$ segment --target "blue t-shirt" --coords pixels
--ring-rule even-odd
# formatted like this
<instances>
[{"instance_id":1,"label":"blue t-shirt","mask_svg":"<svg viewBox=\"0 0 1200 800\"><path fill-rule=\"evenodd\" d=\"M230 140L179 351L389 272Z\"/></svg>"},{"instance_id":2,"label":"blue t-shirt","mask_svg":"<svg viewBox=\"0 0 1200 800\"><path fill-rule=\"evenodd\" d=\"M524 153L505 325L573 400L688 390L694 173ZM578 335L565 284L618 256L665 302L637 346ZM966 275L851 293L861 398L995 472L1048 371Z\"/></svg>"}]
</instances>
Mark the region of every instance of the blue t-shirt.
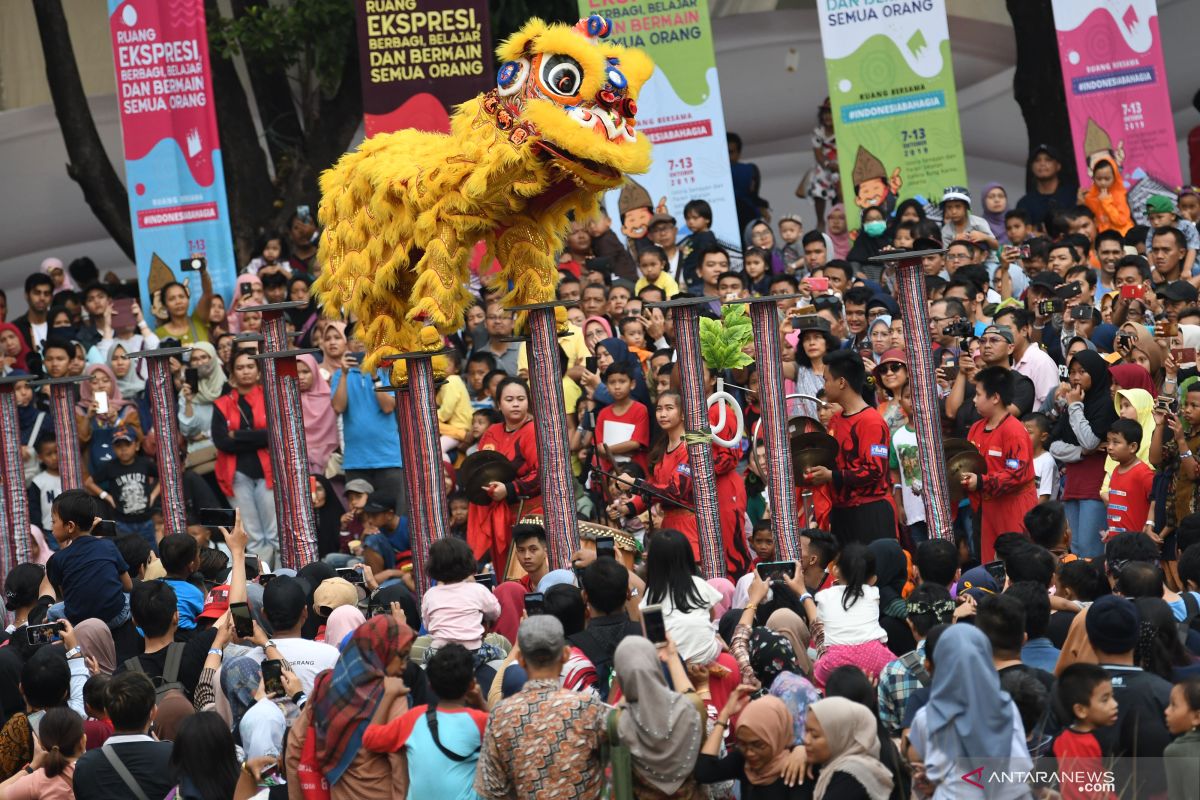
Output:
<instances>
[{"instance_id":1,"label":"blue t-shirt","mask_svg":"<svg viewBox=\"0 0 1200 800\"><path fill-rule=\"evenodd\" d=\"M121 575L129 570L112 540L83 535L52 555L47 564L47 575L52 585L60 589L64 597L66 617L74 626L88 618L96 618L107 622L117 617L124 609L125 601Z\"/></svg>"},{"instance_id":2,"label":"blue t-shirt","mask_svg":"<svg viewBox=\"0 0 1200 800\"><path fill-rule=\"evenodd\" d=\"M468 757L463 761L454 761L442 753L431 737L423 705L409 712L414 718L411 732L403 745L406 749L409 768L409 794L413 797L444 798L458 800L474 800L479 797L473 789L476 768L482 737L480 722L475 718L482 713L471 709L436 712L439 742L453 753Z\"/></svg>"},{"instance_id":3,"label":"blue t-shirt","mask_svg":"<svg viewBox=\"0 0 1200 800\"><path fill-rule=\"evenodd\" d=\"M378 404L373 380L356 369L351 369L347 381L347 405L342 417L345 448L343 464L345 470L395 468L402 466L399 439L394 416L381 411ZM335 393L344 375L343 370L336 370L330 380L331 392ZM381 380L386 381L388 376L382 370L378 373Z\"/></svg>"},{"instance_id":4,"label":"blue t-shirt","mask_svg":"<svg viewBox=\"0 0 1200 800\"><path fill-rule=\"evenodd\" d=\"M195 628L195 620L204 608L204 594L194 585L186 581L169 578L161 579L171 586L176 594L179 617L178 628L190 630Z\"/></svg>"}]
</instances>

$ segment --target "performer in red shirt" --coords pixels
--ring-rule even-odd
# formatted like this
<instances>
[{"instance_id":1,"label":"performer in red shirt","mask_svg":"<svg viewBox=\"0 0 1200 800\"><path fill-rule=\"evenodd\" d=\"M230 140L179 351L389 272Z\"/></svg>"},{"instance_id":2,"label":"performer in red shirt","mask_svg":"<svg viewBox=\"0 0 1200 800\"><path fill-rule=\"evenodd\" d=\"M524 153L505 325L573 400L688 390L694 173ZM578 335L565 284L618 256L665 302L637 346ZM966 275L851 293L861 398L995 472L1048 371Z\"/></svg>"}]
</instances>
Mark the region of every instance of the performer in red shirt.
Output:
<instances>
[{"instance_id":1,"label":"performer in red shirt","mask_svg":"<svg viewBox=\"0 0 1200 800\"><path fill-rule=\"evenodd\" d=\"M480 439L478 449L498 451L510 459L516 470L516 477L510 484L494 481L486 486L494 502L486 506L471 504L468 513L467 540L478 560L490 551L492 562L501 572L506 563L512 528L516 520L527 514L537 514L542 512L535 425L529 411L529 389L524 379L507 378L498 385L495 395L504 420L490 426Z\"/></svg>"},{"instance_id":2,"label":"performer in red shirt","mask_svg":"<svg viewBox=\"0 0 1200 800\"><path fill-rule=\"evenodd\" d=\"M968 439L979 451L988 467L986 476L969 473L962 476L963 486L970 492L973 507L982 509L981 558L984 563L995 560L994 541L999 534L1011 531L1024 531L1024 515L1038 503L1031 439L1023 424L1009 414L1008 405L1013 402L1014 386L1012 372L1004 367L992 365L975 374L975 408L982 418L970 428Z\"/></svg>"},{"instance_id":3,"label":"performer in red shirt","mask_svg":"<svg viewBox=\"0 0 1200 800\"><path fill-rule=\"evenodd\" d=\"M833 507L830 517L830 528L841 544L896 537L895 509L890 500L889 450L890 430L880 413L862 399L862 390L866 372L862 357L854 351L841 350L825 354L825 400L841 405L842 411L831 418L828 431L839 443L836 468L810 467L805 474L807 482L820 486L831 483Z\"/></svg>"},{"instance_id":4,"label":"performer in red shirt","mask_svg":"<svg viewBox=\"0 0 1200 800\"><path fill-rule=\"evenodd\" d=\"M656 419L665 436L651 451L652 473L646 483L651 489L693 507L695 501L691 468L686 445L683 440L685 430L682 413L682 399L679 392L670 390L659 393L656 405ZM694 512L668 502L662 502L664 515L660 528L680 530L691 545L695 559L700 562L699 532ZM653 497L648 501L636 490L631 502L617 500L608 507L610 515L616 517L637 515L646 510L648 504L661 502Z\"/></svg>"},{"instance_id":5,"label":"performer in red shirt","mask_svg":"<svg viewBox=\"0 0 1200 800\"><path fill-rule=\"evenodd\" d=\"M1139 459L1138 454L1144 430L1136 420L1118 419L1111 427L1108 434L1108 456L1118 463L1111 475L1107 497L1101 496L1107 502L1108 520L1105 540L1115 534L1127 531L1153 530L1151 495L1155 473L1146 463Z\"/></svg>"}]
</instances>

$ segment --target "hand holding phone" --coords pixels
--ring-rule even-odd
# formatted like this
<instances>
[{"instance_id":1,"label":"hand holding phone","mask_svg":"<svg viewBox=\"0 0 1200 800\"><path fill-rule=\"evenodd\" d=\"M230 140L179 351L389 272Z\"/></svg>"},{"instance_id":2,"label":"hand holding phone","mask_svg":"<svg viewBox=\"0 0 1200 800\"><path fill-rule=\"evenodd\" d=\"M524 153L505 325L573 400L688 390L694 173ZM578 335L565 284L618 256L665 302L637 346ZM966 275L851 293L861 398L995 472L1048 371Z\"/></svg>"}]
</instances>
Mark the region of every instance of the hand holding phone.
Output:
<instances>
[{"instance_id":1,"label":"hand holding phone","mask_svg":"<svg viewBox=\"0 0 1200 800\"><path fill-rule=\"evenodd\" d=\"M103 391L97 391L93 394L97 414L107 414L109 411L109 405L107 392Z\"/></svg>"},{"instance_id":2,"label":"hand holding phone","mask_svg":"<svg viewBox=\"0 0 1200 800\"><path fill-rule=\"evenodd\" d=\"M346 580L351 584L360 585L364 584L364 579L362 571L356 567L336 568L336 575Z\"/></svg>"},{"instance_id":3,"label":"hand holding phone","mask_svg":"<svg viewBox=\"0 0 1200 800\"><path fill-rule=\"evenodd\" d=\"M603 557L616 558L615 542L614 538L610 536L598 536L595 541L597 558Z\"/></svg>"},{"instance_id":4,"label":"hand holding phone","mask_svg":"<svg viewBox=\"0 0 1200 800\"><path fill-rule=\"evenodd\" d=\"M277 659L267 659L262 662L261 666L264 688L265 691L269 697L282 697L285 693L282 678L282 661Z\"/></svg>"},{"instance_id":5,"label":"hand holding phone","mask_svg":"<svg viewBox=\"0 0 1200 800\"><path fill-rule=\"evenodd\" d=\"M237 636L244 639L251 637L254 633L253 622L248 604L245 602L235 602L230 604L229 608Z\"/></svg>"},{"instance_id":6,"label":"hand holding phone","mask_svg":"<svg viewBox=\"0 0 1200 800\"><path fill-rule=\"evenodd\" d=\"M661 605L650 605L643 608L641 613L645 637L659 647L666 646L666 637L665 622Z\"/></svg>"},{"instance_id":7,"label":"hand holding phone","mask_svg":"<svg viewBox=\"0 0 1200 800\"><path fill-rule=\"evenodd\" d=\"M524 605L526 616L532 616L539 615L544 613L544 595L540 592L528 593L524 595Z\"/></svg>"}]
</instances>

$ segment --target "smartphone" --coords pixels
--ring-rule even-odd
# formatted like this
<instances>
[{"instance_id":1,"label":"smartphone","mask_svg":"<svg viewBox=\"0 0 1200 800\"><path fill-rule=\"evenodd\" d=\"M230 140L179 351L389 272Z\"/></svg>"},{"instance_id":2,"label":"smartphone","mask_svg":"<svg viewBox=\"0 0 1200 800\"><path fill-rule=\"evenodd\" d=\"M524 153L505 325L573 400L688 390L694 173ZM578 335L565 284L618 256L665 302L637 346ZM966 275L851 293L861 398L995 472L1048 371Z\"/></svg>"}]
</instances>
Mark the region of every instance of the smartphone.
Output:
<instances>
[{"instance_id":1,"label":"smartphone","mask_svg":"<svg viewBox=\"0 0 1200 800\"><path fill-rule=\"evenodd\" d=\"M536 591L535 593L528 593L524 595L524 605L527 616L539 615L544 613L544 594Z\"/></svg>"},{"instance_id":2,"label":"smartphone","mask_svg":"<svg viewBox=\"0 0 1200 800\"><path fill-rule=\"evenodd\" d=\"M48 623L36 625L28 625L26 629L27 643L32 646L39 646L45 644L55 643L61 641L62 624L57 621Z\"/></svg>"},{"instance_id":3,"label":"smartphone","mask_svg":"<svg viewBox=\"0 0 1200 800\"><path fill-rule=\"evenodd\" d=\"M352 584L361 585L365 582L362 571L354 567L348 567L346 568L339 568L335 570L337 576L344 579Z\"/></svg>"},{"instance_id":4,"label":"smartphone","mask_svg":"<svg viewBox=\"0 0 1200 800\"><path fill-rule=\"evenodd\" d=\"M113 329L124 329L136 327L136 317L133 311L133 306L135 301L131 298L115 298L111 304L112 310L110 320Z\"/></svg>"},{"instance_id":5,"label":"smartphone","mask_svg":"<svg viewBox=\"0 0 1200 800\"><path fill-rule=\"evenodd\" d=\"M1074 320L1083 321L1092 320L1094 312L1094 307L1090 305L1083 305L1072 308L1070 314L1070 318Z\"/></svg>"},{"instance_id":6,"label":"smartphone","mask_svg":"<svg viewBox=\"0 0 1200 800\"><path fill-rule=\"evenodd\" d=\"M1122 331L1117 333L1114 340L1114 346L1119 351L1126 351L1131 348L1134 338L1131 333Z\"/></svg>"},{"instance_id":7,"label":"smartphone","mask_svg":"<svg viewBox=\"0 0 1200 800\"><path fill-rule=\"evenodd\" d=\"M608 536L598 536L595 540L597 558L604 557L615 558L616 554L614 537Z\"/></svg>"},{"instance_id":8,"label":"smartphone","mask_svg":"<svg viewBox=\"0 0 1200 800\"><path fill-rule=\"evenodd\" d=\"M273 763L261 769L258 782L260 786L270 787L282 785L278 763Z\"/></svg>"},{"instance_id":9,"label":"smartphone","mask_svg":"<svg viewBox=\"0 0 1200 800\"><path fill-rule=\"evenodd\" d=\"M180 260L180 271L199 271L205 269L206 265L206 259L202 256L194 256Z\"/></svg>"},{"instance_id":10,"label":"smartphone","mask_svg":"<svg viewBox=\"0 0 1200 800\"><path fill-rule=\"evenodd\" d=\"M1158 395L1155 400L1155 408L1163 411L1168 414L1172 414L1175 408L1176 404L1175 398L1169 395Z\"/></svg>"},{"instance_id":11,"label":"smartphone","mask_svg":"<svg viewBox=\"0 0 1200 800\"><path fill-rule=\"evenodd\" d=\"M1071 299L1078 296L1082 293L1082 286L1077 282L1073 281L1056 288L1054 291L1056 297L1063 300Z\"/></svg>"},{"instance_id":12,"label":"smartphone","mask_svg":"<svg viewBox=\"0 0 1200 800\"><path fill-rule=\"evenodd\" d=\"M194 394L198 392L198 388L199 376L197 368L188 367L184 369L184 381L191 389Z\"/></svg>"},{"instance_id":13,"label":"smartphone","mask_svg":"<svg viewBox=\"0 0 1200 800\"><path fill-rule=\"evenodd\" d=\"M234 524L236 516L234 509L216 508L201 508L199 511L200 524L209 527L222 527L231 528Z\"/></svg>"},{"instance_id":14,"label":"smartphone","mask_svg":"<svg viewBox=\"0 0 1200 800\"><path fill-rule=\"evenodd\" d=\"M1196 348L1171 348L1170 353L1172 358L1178 367L1190 367L1195 366L1197 353Z\"/></svg>"},{"instance_id":15,"label":"smartphone","mask_svg":"<svg viewBox=\"0 0 1200 800\"><path fill-rule=\"evenodd\" d=\"M96 391L93 395L96 406L96 413L103 414L108 413L109 409L108 397L107 392L101 391Z\"/></svg>"},{"instance_id":16,"label":"smartphone","mask_svg":"<svg viewBox=\"0 0 1200 800\"><path fill-rule=\"evenodd\" d=\"M664 617L661 605L650 605L643 608L641 612L644 633L647 639L659 646L666 645L666 634Z\"/></svg>"},{"instance_id":17,"label":"smartphone","mask_svg":"<svg viewBox=\"0 0 1200 800\"><path fill-rule=\"evenodd\" d=\"M258 577L258 581L259 585L264 587L277 575L274 573L260 573Z\"/></svg>"},{"instance_id":18,"label":"smartphone","mask_svg":"<svg viewBox=\"0 0 1200 800\"><path fill-rule=\"evenodd\" d=\"M493 589L495 585L495 577L493 573L487 572L475 574L475 582L482 585L489 590Z\"/></svg>"},{"instance_id":19,"label":"smartphone","mask_svg":"<svg viewBox=\"0 0 1200 800\"><path fill-rule=\"evenodd\" d=\"M252 573L256 576L262 572L260 560L257 555L249 554L245 554L244 561L248 575Z\"/></svg>"},{"instance_id":20,"label":"smartphone","mask_svg":"<svg viewBox=\"0 0 1200 800\"><path fill-rule=\"evenodd\" d=\"M996 560L983 565L988 574L995 580L998 586L1003 586L1006 579L1006 572L1003 560Z\"/></svg>"},{"instance_id":21,"label":"smartphone","mask_svg":"<svg viewBox=\"0 0 1200 800\"><path fill-rule=\"evenodd\" d=\"M794 577L797 561L777 561L775 562L761 562L756 565L756 569L761 579L766 582L779 581L784 581Z\"/></svg>"},{"instance_id":22,"label":"smartphone","mask_svg":"<svg viewBox=\"0 0 1200 800\"><path fill-rule=\"evenodd\" d=\"M115 538L117 534L116 522L113 520L108 520L100 519L93 527L91 532L93 536L100 537L110 537Z\"/></svg>"},{"instance_id":23,"label":"smartphone","mask_svg":"<svg viewBox=\"0 0 1200 800\"><path fill-rule=\"evenodd\" d=\"M1028 259L1031 253L1031 249L1029 244L1024 244L1019 247L1020 253L1020 259Z\"/></svg>"},{"instance_id":24,"label":"smartphone","mask_svg":"<svg viewBox=\"0 0 1200 800\"><path fill-rule=\"evenodd\" d=\"M1145 285L1135 285L1123 284L1120 288L1120 298L1132 300L1135 299L1140 300L1144 298L1146 289Z\"/></svg>"},{"instance_id":25,"label":"smartphone","mask_svg":"<svg viewBox=\"0 0 1200 800\"><path fill-rule=\"evenodd\" d=\"M818 277L810 277L805 279L811 291L815 293L823 293L829 291L829 278L822 276Z\"/></svg>"},{"instance_id":26,"label":"smartphone","mask_svg":"<svg viewBox=\"0 0 1200 800\"><path fill-rule=\"evenodd\" d=\"M589 356L585 358L585 368L588 372L595 373L598 368L597 357L593 356Z\"/></svg>"},{"instance_id":27,"label":"smartphone","mask_svg":"<svg viewBox=\"0 0 1200 800\"><path fill-rule=\"evenodd\" d=\"M952 382L956 380L959 372L959 367L956 365L946 365L941 368L944 376L947 381Z\"/></svg>"},{"instance_id":28,"label":"smartphone","mask_svg":"<svg viewBox=\"0 0 1200 800\"><path fill-rule=\"evenodd\" d=\"M243 298L251 296L253 293L253 286L249 282L240 284L240 294Z\"/></svg>"},{"instance_id":29,"label":"smartphone","mask_svg":"<svg viewBox=\"0 0 1200 800\"><path fill-rule=\"evenodd\" d=\"M1170 320L1162 320L1156 327L1156 336L1169 337L1179 336L1179 329L1178 322Z\"/></svg>"},{"instance_id":30,"label":"smartphone","mask_svg":"<svg viewBox=\"0 0 1200 800\"><path fill-rule=\"evenodd\" d=\"M268 696L276 697L283 696L285 692L282 681L282 661L277 659L265 659L261 665L264 688Z\"/></svg>"},{"instance_id":31,"label":"smartphone","mask_svg":"<svg viewBox=\"0 0 1200 800\"><path fill-rule=\"evenodd\" d=\"M1063 311L1065 307L1063 301L1059 300L1047 300L1036 303L1036 313L1041 316L1048 316Z\"/></svg>"},{"instance_id":32,"label":"smartphone","mask_svg":"<svg viewBox=\"0 0 1200 800\"><path fill-rule=\"evenodd\" d=\"M311 224L313 220L310 207L309 205L298 205L296 208L296 215L298 219L306 224Z\"/></svg>"},{"instance_id":33,"label":"smartphone","mask_svg":"<svg viewBox=\"0 0 1200 800\"><path fill-rule=\"evenodd\" d=\"M238 637L247 638L253 635L253 623L249 606L246 602L230 603L229 607L234 623L236 633Z\"/></svg>"}]
</instances>

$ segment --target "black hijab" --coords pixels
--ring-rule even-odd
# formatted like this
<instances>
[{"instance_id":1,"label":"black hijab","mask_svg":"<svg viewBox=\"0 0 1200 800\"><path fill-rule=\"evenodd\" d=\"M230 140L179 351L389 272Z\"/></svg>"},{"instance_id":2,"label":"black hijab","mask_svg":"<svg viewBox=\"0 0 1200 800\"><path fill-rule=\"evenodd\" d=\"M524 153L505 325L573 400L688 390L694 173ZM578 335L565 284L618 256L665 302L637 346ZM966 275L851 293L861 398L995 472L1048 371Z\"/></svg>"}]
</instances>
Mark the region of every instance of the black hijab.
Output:
<instances>
[{"instance_id":1,"label":"black hijab","mask_svg":"<svg viewBox=\"0 0 1200 800\"><path fill-rule=\"evenodd\" d=\"M341 526L341 516L346 512L331 483L326 477L314 473L310 476L322 486L326 498L323 507L315 509L317 517L317 537L318 551L321 557L331 553L339 552L339 537Z\"/></svg>"},{"instance_id":2,"label":"black hijab","mask_svg":"<svg viewBox=\"0 0 1200 800\"><path fill-rule=\"evenodd\" d=\"M1089 426L1097 438L1104 441L1111 426L1118 417L1112 398L1111 386L1112 382L1108 363L1097 351L1085 350L1077 353L1071 360L1071 365L1078 363L1090 376L1091 386L1084 395L1083 401L1085 417ZM1074 445L1080 445L1078 439L1070 424L1069 414L1064 414L1059 417L1051 439Z\"/></svg>"}]
</instances>

